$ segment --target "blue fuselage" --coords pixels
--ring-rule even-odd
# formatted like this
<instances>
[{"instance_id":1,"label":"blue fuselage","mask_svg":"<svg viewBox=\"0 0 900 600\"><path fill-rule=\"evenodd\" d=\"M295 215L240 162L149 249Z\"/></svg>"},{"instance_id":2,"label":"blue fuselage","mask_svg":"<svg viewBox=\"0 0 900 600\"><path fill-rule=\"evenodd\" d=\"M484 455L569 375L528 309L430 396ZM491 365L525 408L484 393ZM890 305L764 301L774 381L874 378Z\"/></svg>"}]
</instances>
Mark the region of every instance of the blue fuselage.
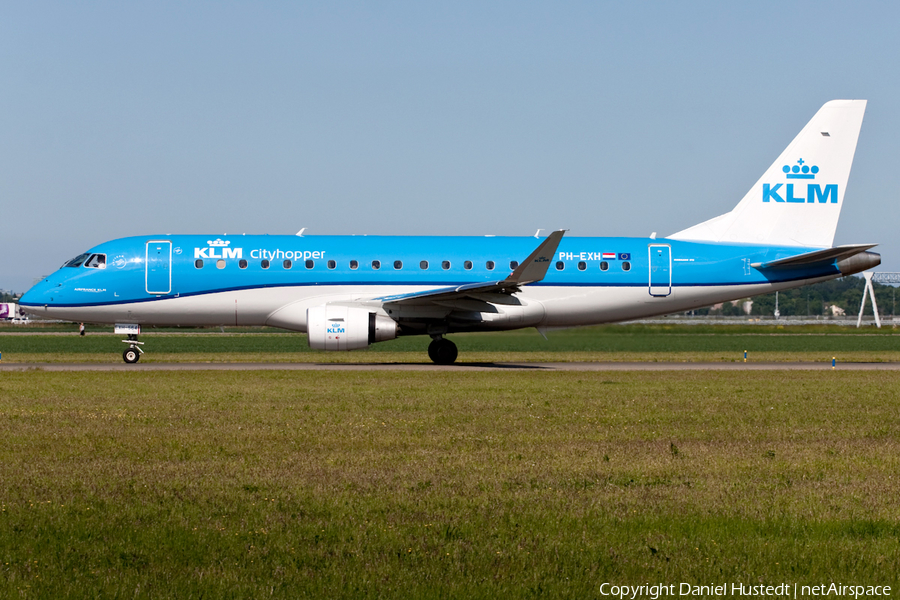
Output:
<instances>
[{"instance_id":1,"label":"blue fuselage","mask_svg":"<svg viewBox=\"0 0 900 600\"><path fill-rule=\"evenodd\" d=\"M313 297L312 302L328 302L330 297L363 301L395 292L503 280L540 242L533 237L259 236L158 235L123 238L100 244L37 284L21 300L22 307L38 315L91 322L133 322L160 325L273 324L268 317L286 304ZM774 261L814 249L690 242L662 239L564 237L543 280L524 287L520 294L543 304L543 317L526 325L579 325L679 311L842 275L836 263L784 270L762 271L750 265ZM172 301L194 298L190 304ZM300 322L290 329L305 330ZM206 309L201 299L210 299Z\"/></svg>"}]
</instances>

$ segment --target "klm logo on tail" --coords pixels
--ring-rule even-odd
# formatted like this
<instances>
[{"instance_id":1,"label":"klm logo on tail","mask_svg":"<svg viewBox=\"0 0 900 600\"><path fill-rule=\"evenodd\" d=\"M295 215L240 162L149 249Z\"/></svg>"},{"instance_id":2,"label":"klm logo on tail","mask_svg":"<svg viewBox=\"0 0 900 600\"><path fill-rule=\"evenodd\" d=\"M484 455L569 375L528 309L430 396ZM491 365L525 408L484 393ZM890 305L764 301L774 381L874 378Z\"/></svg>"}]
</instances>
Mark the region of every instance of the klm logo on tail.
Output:
<instances>
[{"instance_id":1,"label":"klm logo on tail","mask_svg":"<svg viewBox=\"0 0 900 600\"><path fill-rule=\"evenodd\" d=\"M805 195L802 191L803 183L780 183L776 184L763 184L762 195L762 202L798 203L815 204L838 203L838 184L827 184L823 185L810 183L806 184ZM785 174L785 178L789 180L814 180L819 172L819 166L807 166L801 157L794 166L785 165L782 169ZM799 197L794 193L799 192Z\"/></svg>"}]
</instances>

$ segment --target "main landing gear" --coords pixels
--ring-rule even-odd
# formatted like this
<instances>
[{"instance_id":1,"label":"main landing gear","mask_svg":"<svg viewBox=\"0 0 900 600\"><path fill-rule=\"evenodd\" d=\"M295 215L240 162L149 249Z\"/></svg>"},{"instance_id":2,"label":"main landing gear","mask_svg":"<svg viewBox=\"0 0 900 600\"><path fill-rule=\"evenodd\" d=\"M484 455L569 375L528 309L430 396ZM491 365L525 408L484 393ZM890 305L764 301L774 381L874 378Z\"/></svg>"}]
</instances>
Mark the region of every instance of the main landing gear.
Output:
<instances>
[{"instance_id":1,"label":"main landing gear","mask_svg":"<svg viewBox=\"0 0 900 600\"><path fill-rule=\"evenodd\" d=\"M137 363L144 351L139 347L144 343L137 340L138 335L132 334L128 334L127 339L122 341L130 345L123 353L123 358L126 363L131 364Z\"/></svg>"},{"instance_id":2,"label":"main landing gear","mask_svg":"<svg viewBox=\"0 0 900 600\"><path fill-rule=\"evenodd\" d=\"M442 365L449 365L454 363L458 355L458 350L455 344L451 341L440 336L434 337L428 348L428 353L429 357L435 364Z\"/></svg>"}]
</instances>

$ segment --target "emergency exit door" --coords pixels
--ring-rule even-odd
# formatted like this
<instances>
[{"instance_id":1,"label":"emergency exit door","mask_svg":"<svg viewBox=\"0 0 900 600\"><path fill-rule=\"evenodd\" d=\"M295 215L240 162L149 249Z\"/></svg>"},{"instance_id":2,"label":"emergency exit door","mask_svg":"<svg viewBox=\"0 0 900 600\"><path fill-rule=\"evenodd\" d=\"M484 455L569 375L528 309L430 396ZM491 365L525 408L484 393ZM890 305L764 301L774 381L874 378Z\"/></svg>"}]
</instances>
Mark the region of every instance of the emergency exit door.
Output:
<instances>
[{"instance_id":1,"label":"emergency exit door","mask_svg":"<svg viewBox=\"0 0 900 600\"><path fill-rule=\"evenodd\" d=\"M145 276L146 293L151 294L168 294L171 290L171 268L172 246L171 241L148 241L146 245Z\"/></svg>"},{"instance_id":2,"label":"emergency exit door","mask_svg":"<svg viewBox=\"0 0 900 600\"><path fill-rule=\"evenodd\" d=\"M651 296L664 297L671 294L671 253L669 245L659 244L649 245L649 292Z\"/></svg>"}]
</instances>

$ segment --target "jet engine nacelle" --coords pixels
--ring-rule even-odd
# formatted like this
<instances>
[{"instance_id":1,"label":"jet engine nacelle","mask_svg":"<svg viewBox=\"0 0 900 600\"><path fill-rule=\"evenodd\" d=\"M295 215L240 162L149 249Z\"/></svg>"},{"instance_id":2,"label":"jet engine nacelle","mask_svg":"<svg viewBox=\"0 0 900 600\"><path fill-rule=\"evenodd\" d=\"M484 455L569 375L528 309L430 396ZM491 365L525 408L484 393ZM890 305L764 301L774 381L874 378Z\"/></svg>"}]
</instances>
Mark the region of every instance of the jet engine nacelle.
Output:
<instances>
[{"instance_id":1,"label":"jet engine nacelle","mask_svg":"<svg viewBox=\"0 0 900 600\"><path fill-rule=\"evenodd\" d=\"M397 323L392 319L365 308L334 305L323 305L307 309L307 321L308 343L311 348L319 350L352 350L365 348L373 343L397 338Z\"/></svg>"}]
</instances>

